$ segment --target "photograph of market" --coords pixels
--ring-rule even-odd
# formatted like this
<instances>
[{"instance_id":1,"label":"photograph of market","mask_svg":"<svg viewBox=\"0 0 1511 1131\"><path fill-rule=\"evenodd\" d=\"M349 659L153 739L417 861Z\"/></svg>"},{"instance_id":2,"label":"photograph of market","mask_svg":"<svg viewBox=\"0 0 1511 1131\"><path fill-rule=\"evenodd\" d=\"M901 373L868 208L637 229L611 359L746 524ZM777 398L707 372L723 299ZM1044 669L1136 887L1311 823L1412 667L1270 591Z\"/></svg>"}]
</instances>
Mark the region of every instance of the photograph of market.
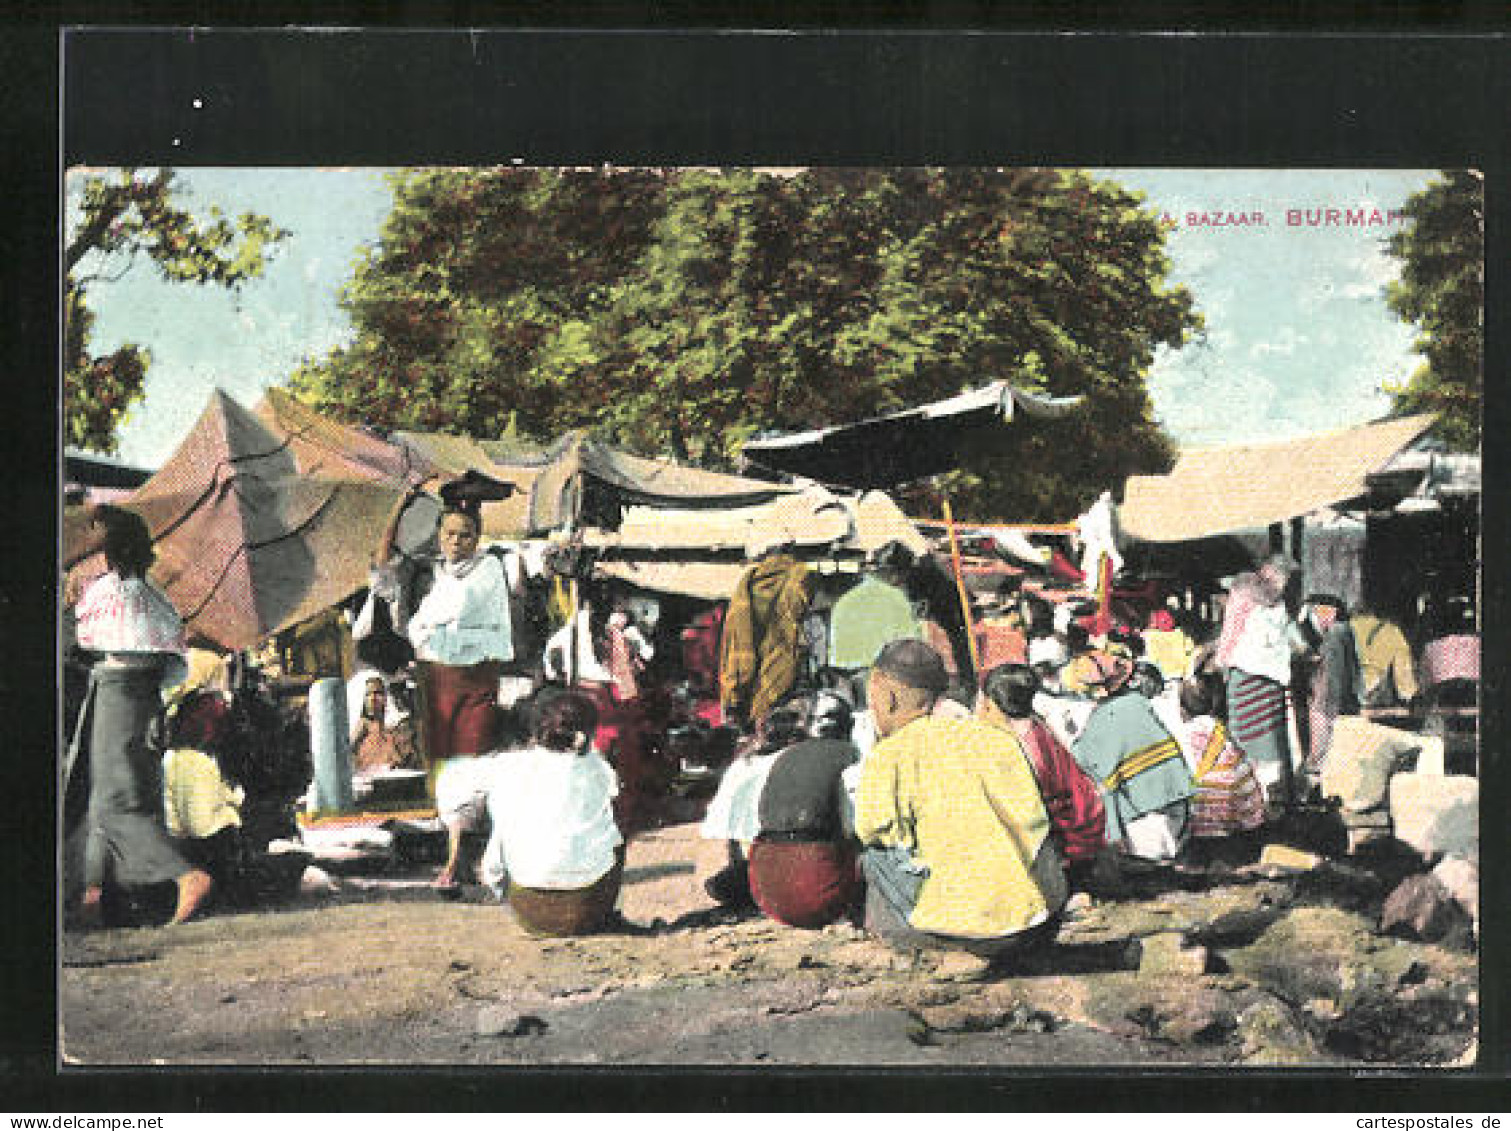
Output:
<instances>
[{"instance_id":1,"label":"photograph of market","mask_svg":"<svg viewBox=\"0 0 1511 1131\"><path fill-rule=\"evenodd\" d=\"M1479 575L1484 181L1472 170L535 167L70 169L64 179L58 1030L69 1065L1203 1066L1221 1070L1473 1065L1478 1038Z\"/></svg>"}]
</instances>

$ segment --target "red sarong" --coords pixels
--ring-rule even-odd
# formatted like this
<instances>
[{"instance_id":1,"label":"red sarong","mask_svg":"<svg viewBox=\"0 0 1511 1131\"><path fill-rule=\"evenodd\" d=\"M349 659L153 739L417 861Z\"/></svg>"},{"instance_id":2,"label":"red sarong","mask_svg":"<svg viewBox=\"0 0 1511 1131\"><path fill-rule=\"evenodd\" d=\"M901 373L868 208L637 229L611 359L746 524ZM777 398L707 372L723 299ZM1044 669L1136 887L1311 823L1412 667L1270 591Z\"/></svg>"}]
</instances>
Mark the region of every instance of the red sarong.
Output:
<instances>
[{"instance_id":1,"label":"red sarong","mask_svg":"<svg viewBox=\"0 0 1511 1131\"><path fill-rule=\"evenodd\" d=\"M473 755L491 751L495 739L496 713L502 664L498 661L485 661L471 666L455 666L420 661L417 666L424 706L425 754L431 762L456 755Z\"/></svg>"},{"instance_id":2,"label":"red sarong","mask_svg":"<svg viewBox=\"0 0 1511 1131\"><path fill-rule=\"evenodd\" d=\"M848 844L770 840L758 836L751 846L749 864L750 888L756 903L767 916L786 925L802 928L818 928L838 920L859 898L862 889L855 850Z\"/></svg>"}]
</instances>

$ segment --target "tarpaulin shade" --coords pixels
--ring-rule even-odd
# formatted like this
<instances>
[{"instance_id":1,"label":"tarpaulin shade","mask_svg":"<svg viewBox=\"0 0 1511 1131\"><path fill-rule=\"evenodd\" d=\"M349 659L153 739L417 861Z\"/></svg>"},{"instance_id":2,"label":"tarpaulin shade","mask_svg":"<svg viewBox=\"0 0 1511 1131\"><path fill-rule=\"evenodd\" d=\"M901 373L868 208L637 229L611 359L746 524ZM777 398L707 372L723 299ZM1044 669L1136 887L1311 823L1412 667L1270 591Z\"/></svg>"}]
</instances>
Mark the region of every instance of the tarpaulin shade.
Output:
<instances>
[{"instance_id":1,"label":"tarpaulin shade","mask_svg":"<svg viewBox=\"0 0 1511 1131\"><path fill-rule=\"evenodd\" d=\"M441 469L421 454L325 416L280 388L269 388L254 410L255 415L277 439L286 444L301 474L343 479L367 479L385 481L417 481Z\"/></svg>"},{"instance_id":2,"label":"tarpaulin shade","mask_svg":"<svg viewBox=\"0 0 1511 1131\"><path fill-rule=\"evenodd\" d=\"M608 447L576 432L565 437L549 452L533 483L529 516L529 534L542 534L572 526L617 529L626 506L642 505L684 510L715 510L763 503L796 490L791 486L685 467L671 462L635 456Z\"/></svg>"},{"instance_id":3,"label":"tarpaulin shade","mask_svg":"<svg viewBox=\"0 0 1511 1131\"><path fill-rule=\"evenodd\" d=\"M1019 412L1036 419L1057 419L1081 404L1081 397L1056 398L1027 393L1001 381L945 400L853 423L781 436L756 438L743 445L743 455L752 464L829 484L857 488L882 488L910 482L957 468L963 447L991 436Z\"/></svg>"},{"instance_id":4,"label":"tarpaulin shade","mask_svg":"<svg viewBox=\"0 0 1511 1131\"><path fill-rule=\"evenodd\" d=\"M819 549L858 555L874 552L889 542L900 542L916 555L927 550L928 542L890 497L880 492L869 492L859 498L838 496L814 485L806 490L750 507L734 507L717 511L690 511L636 506L628 509L617 532L587 531L587 545L629 554L672 552L693 553L755 553L774 545L790 545L802 550Z\"/></svg>"},{"instance_id":5,"label":"tarpaulin shade","mask_svg":"<svg viewBox=\"0 0 1511 1131\"><path fill-rule=\"evenodd\" d=\"M505 464L498 458L504 453L521 460L543 460L544 453L521 452L516 446L439 433L400 431L393 434L393 440L442 472L453 475L477 472L514 485L515 493L507 499L483 502L481 510L483 534L488 538L509 540L525 537L528 526L532 486L543 465L531 466L526 463Z\"/></svg>"},{"instance_id":6,"label":"tarpaulin shade","mask_svg":"<svg viewBox=\"0 0 1511 1131\"><path fill-rule=\"evenodd\" d=\"M1182 452L1173 469L1167 475L1129 477L1119 515L1122 532L1129 538L1151 542L1188 541L1259 529L1369 494L1369 478L1430 429L1435 419L1432 415L1419 415L1289 440Z\"/></svg>"},{"instance_id":7,"label":"tarpaulin shade","mask_svg":"<svg viewBox=\"0 0 1511 1131\"><path fill-rule=\"evenodd\" d=\"M217 389L197 424L161 469L121 505L143 516L153 536L157 559L151 572L184 618L191 640L225 650L244 649L349 597L366 583L372 550L382 527L407 485L403 479L383 479L369 459L327 458L320 466L330 474L305 473L290 441ZM103 571L103 559L97 553L76 566L81 578ZM422 533L408 522L400 530L401 543ZM77 542L65 548L65 561L90 547ZM71 528L77 538L81 519L75 517ZM392 467L403 467L403 456L394 456Z\"/></svg>"}]
</instances>

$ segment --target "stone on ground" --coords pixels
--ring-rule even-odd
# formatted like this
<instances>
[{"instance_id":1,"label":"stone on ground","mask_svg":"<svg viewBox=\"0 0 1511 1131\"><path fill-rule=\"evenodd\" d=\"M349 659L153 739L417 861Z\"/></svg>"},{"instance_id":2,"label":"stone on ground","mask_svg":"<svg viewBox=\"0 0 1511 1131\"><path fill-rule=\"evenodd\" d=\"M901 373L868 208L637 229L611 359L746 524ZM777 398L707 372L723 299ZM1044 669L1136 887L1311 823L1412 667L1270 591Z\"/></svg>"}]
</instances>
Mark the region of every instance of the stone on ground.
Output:
<instances>
[{"instance_id":1,"label":"stone on ground","mask_svg":"<svg viewBox=\"0 0 1511 1131\"><path fill-rule=\"evenodd\" d=\"M1415 850L1430 864L1446 856L1457 856L1478 860L1478 779L1467 775L1437 775L1417 773L1399 773L1390 780L1389 807L1395 837Z\"/></svg>"},{"instance_id":2,"label":"stone on ground","mask_svg":"<svg viewBox=\"0 0 1511 1131\"><path fill-rule=\"evenodd\" d=\"M1421 874L1406 878L1387 898L1381 913L1380 929L1383 933L1427 941L1443 940L1466 924L1467 917L1445 885L1433 874Z\"/></svg>"}]
</instances>

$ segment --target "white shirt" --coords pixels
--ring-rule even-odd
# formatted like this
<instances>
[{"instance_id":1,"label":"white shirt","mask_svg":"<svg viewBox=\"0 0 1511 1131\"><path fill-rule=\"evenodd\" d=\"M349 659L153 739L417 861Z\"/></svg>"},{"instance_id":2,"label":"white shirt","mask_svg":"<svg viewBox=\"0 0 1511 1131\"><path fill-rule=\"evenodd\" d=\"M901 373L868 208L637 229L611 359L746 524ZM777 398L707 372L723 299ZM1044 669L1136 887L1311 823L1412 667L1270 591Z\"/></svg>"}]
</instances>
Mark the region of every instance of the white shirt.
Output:
<instances>
[{"instance_id":1,"label":"white shirt","mask_svg":"<svg viewBox=\"0 0 1511 1131\"><path fill-rule=\"evenodd\" d=\"M573 679L604 683L616 682L605 662L595 652L590 626L591 608L585 604L571 620L556 631L547 642L542 657L543 672L548 679L565 681L567 675L566 666L570 642L575 634L576 650ZM632 654L644 662L650 661L655 651L634 623L622 620L622 632Z\"/></svg>"},{"instance_id":2,"label":"white shirt","mask_svg":"<svg viewBox=\"0 0 1511 1131\"><path fill-rule=\"evenodd\" d=\"M1289 616L1283 602L1272 605L1257 605L1251 609L1243 623L1242 631L1226 666L1254 676L1264 677L1284 686L1289 685L1291 674L1291 651L1288 636Z\"/></svg>"},{"instance_id":3,"label":"white shirt","mask_svg":"<svg viewBox=\"0 0 1511 1131\"><path fill-rule=\"evenodd\" d=\"M752 841L759 833L759 799L768 776L780 751L770 753L736 758L725 770L700 827L700 836L714 840Z\"/></svg>"},{"instance_id":4,"label":"white shirt","mask_svg":"<svg viewBox=\"0 0 1511 1131\"><path fill-rule=\"evenodd\" d=\"M437 563L433 583L408 623L408 635L419 659L454 666L467 666L489 660L507 661L513 658L508 586L503 565L492 554L480 554L462 564Z\"/></svg>"},{"instance_id":5,"label":"white shirt","mask_svg":"<svg viewBox=\"0 0 1511 1131\"><path fill-rule=\"evenodd\" d=\"M553 680L565 680L569 649L575 635L576 647L572 674L574 679L602 683L613 683L613 676L597 655L592 643L588 612L586 606L551 636L543 652L542 665L545 676Z\"/></svg>"},{"instance_id":6,"label":"white shirt","mask_svg":"<svg viewBox=\"0 0 1511 1131\"><path fill-rule=\"evenodd\" d=\"M613 819L611 802L618 792L617 776L604 758L594 749L581 754L534 747L502 753L495 758L487 802L493 829L482 863L483 878L491 887L502 888L506 878L526 888L573 890L591 886L615 865L615 850L624 841Z\"/></svg>"},{"instance_id":7,"label":"white shirt","mask_svg":"<svg viewBox=\"0 0 1511 1131\"><path fill-rule=\"evenodd\" d=\"M1159 720L1172 735L1179 737L1184 733L1187 725L1182 713L1179 702L1179 681L1170 680L1160 694L1149 700Z\"/></svg>"},{"instance_id":8,"label":"white shirt","mask_svg":"<svg viewBox=\"0 0 1511 1131\"><path fill-rule=\"evenodd\" d=\"M408 715L398 707L387 678L374 668L359 668L346 684L346 703L348 715L350 738L355 739L362 723L368 681L375 677L383 678L385 693L385 716L383 721L386 728L393 728Z\"/></svg>"},{"instance_id":9,"label":"white shirt","mask_svg":"<svg viewBox=\"0 0 1511 1131\"><path fill-rule=\"evenodd\" d=\"M1084 729L1086 723L1095 707L1095 701L1067 695L1055 695L1042 691L1035 694L1031 704L1033 713L1043 720L1057 739L1068 749L1072 748L1076 739Z\"/></svg>"}]
</instances>

